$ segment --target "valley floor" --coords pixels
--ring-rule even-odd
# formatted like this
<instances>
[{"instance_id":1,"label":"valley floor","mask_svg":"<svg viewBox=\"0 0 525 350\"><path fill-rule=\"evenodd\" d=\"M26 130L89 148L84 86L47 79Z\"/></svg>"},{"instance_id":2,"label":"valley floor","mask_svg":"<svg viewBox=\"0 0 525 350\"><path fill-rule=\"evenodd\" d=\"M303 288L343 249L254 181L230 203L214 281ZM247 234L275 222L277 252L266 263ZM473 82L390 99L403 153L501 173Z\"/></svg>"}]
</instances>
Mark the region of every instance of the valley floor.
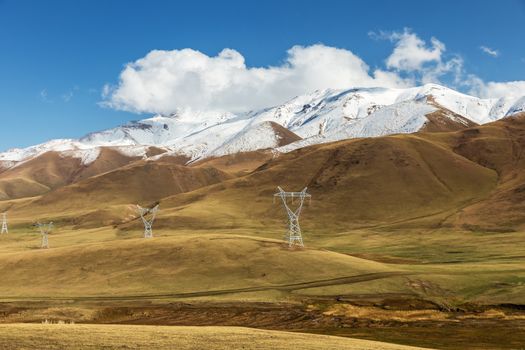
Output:
<instances>
[{"instance_id":1,"label":"valley floor","mask_svg":"<svg viewBox=\"0 0 525 350\"><path fill-rule=\"evenodd\" d=\"M236 302L172 301L163 300L91 301L66 300L58 301L32 301L4 302L0 304L1 323L0 328L0 338L10 329L14 332L10 336L14 344L25 344L30 334L19 334L15 327L32 327L50 336L58 337L51 332L56 329L75 330L79 323L100 326L89 341L97 342L99 332L121 329L103 326L111 325L162 326L168 327L152 328L144 327L144 332L154 329L160 330L173 328L172 332L178 333L177 328L186 329L227 329L241 327L264 330L287 331L373 340L388 343L438 349L484 350L489 349L522 349L525 336L525 313L519 310L490 308L485 311L475 310L451 311L447 312L429 309L418 309L406 310L408 304L402 305L403 299L391 296L392 305L384 307L356 306L344 301L309 300L307 304L287 303ZM274 349L263 342L258 349ZM311 349L318 349L313 341ZM31 339L38 340L36 336L31 335ZM39 328L42 322L47 323ZM63 349L75 348L68 346Z\"/></svg>"},{"instance_id":2,"label":"valley floor","mask_svg":"<svg viewBox=\"0 0 525 350\"><path fill-rule=\"evenodd\" d=\"M501 233L442 230L426 231L370 229L328 235L307 235L307 248L292 250L275 238L279 233L244 230L186 231L157 230L153 239L144 240L137 231L122 231L106 228L93 230L63 230L50 236L51 249L38 249L39 237L19 229L0 237L0 273L2 280L0 291L0 343L2 349L77 349L76 339L88 349L102 349L96 342L104 338L109 350L122 339L134 340L136 347L129 345L126 349L141 349L142 343L128 333L145 334L160 332L157 340L186 339L180 335L185 326L218 327L224 331L234 327L252 327L255 335L280 333L263 333L268 330L330 335L437 349L483 350L488 349L522 349L525 344L525 247L518 243L522 240L522 232ZM265 343L270 337L263 337L261 341L247 341L247 349L279 349L278 345ZM351 340L333 349L369 349ZM316 349L315 336L310 343L298 342L294 348ZM52 323L74 321L76 325L40 325L47 320ZM199 336L197 340L220 345L217 339ZM106 339L112 329L123 330L112 340ZM171 327L128 328L123 325ZM22 331L25 327L36 327L34 332ZM162 343L153 343L156 348L162 349ZM233 337L229 332L224 344ZM208 337L222 337L220 332ZM34 341L43 342L36 348ZM62 348L50 344L63 344Z\"/></svg>"}]
</instances>

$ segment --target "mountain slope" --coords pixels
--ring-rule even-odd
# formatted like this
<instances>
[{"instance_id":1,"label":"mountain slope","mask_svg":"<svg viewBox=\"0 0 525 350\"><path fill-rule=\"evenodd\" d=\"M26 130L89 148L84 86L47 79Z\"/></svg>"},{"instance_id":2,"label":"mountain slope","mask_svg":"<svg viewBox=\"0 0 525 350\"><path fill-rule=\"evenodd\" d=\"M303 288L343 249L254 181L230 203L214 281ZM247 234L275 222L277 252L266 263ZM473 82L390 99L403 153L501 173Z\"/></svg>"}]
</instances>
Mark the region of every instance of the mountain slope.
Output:
<instances>
[{"instance_id":1,"label":"mountain slope","mask_svg":"<svg viewBox=\"0 0 525 350\"><path fill-rule=\"evenodd\" d=\"M302 148L271 160L250 175L198 190L189 195L176 195L163 200L163 207L178 209L168 215L173 215L173 223L177 222L177 216L192 217L198 212L216 225L221 222L225 225L231 225L238 221L242 227L280 227L282 216L280 205L270 204L277 185L291 191L308 187L313 199L302 222L306 228L318 232L336 232L355 228L406 222L436 215L449 215L471 202L484 198L497 186L497 173L455 153L446 144L417 135L400 135L379 138L351 140ZM217 212L217 202L224 209Z\"/></svg>"},{"instance_id":2,"label":"mountain slope","mask_svg":"<svg viewBox=\"0 0 525 350\"><path fill-rule=\"evenodd\" d=\"M503 231L512 230L525 224L525 164L524 152L525 148L525 112L486 126L467 130L461 133L454 146L455 151L465 157L497 172L499 179L497 188L486 198L465 208L450 219L451 222L473 228L482 227Z\"/></svg>"},{"instance_id":3,"label":"mountain slope","mask_svg":"<svg viewBox=\"0 0 525 350\"><path fill-rule=\"evenodd\" d=\"M77 181L119 168L142 158L134 156L128 156L112 148L104 147L97 150L97 157L91 162L84 164L81 159L74 157L70 157L58 152L50 151L37 156L21 163L18 166L9 168L0 173L0 199L13 199L40 195L54 189L71 184ZM146 151L155 154L155 149L151 149Z\"/></svg>"},{"instance_id":4,"label":"mountain slope","mask_svg":"<svg viewBox=\"0 0 525 350\"><path fill-rule=\"evenodd\" d=\"M176 193L187 192L203 186L223 181L231 177L231 176L214 168L208 167L193 168L160 161L154 162L150 161L135 163L76 183L59 189L37 200L35 204L49 205L67 197L69 202L66 207L71 208L76 205L83 206L87 199L92 199L94 204L99 203L103 206L112 203L132 203L138 201L153 201Z\"/></svg>"},{"instance_id":5,"label":"mountain slope","mask_svg":"<svg viewBox=\"0 0 525 350\"><path fill-rule=\"evenodd\" d=\"M216 164L227 169L229 164L244 166L255 163L229 156L221 164L221 157L190 166L182 166L157 160L141 161L52 191L28 203L15 203L10 211L15 219L50 214L68 221L69 216L75 225L94 227L110 223L123 224L130 213L123 208L131 204L140 203L148 204L160 200L163 212L157 227L215 227L219 228L242 227L276 228L281 226L281 208L270 203L277 184L288 190L297 190L307 186L314 199L303 224L319 232L344 230L373 225L391 225L402 222L425 226L440 224L445 218L462 210L472 203L488 198L498 187L498 172L482 162L462 154L455 148L464 135L460 132L434 134L428 133L348 140L303 148L271 158L258 158L260 162L266 162L250 173L234 172L237 177L211 167ZM418 219L436 217L425 224ZM489 129L495 126L489 125L478 128Z\"/></svg>"},{"instance_id":6,"label":"mountain slope","mask_svg":"<svg viewBox=\"0 0 525 350\"><path fill-rule=\"evenodd\" d=\"M47 152L54 151L66 156L80 159L85 166L98 158L101 147L110 147L130 157L148 157L149 146L154 146L173 155L184 155L193 161L207 157L284 146L275 142L278 138L267 126L266 122L277 124L302 138L309 140L289 148L288 150L325 141L332 141L355 137L379 136L396 133L409 133L418 131L429 122L427 115L440 110L442 119L450 119L447 123L458 128L494 121L522 110L523 100L501 99L480 99L434 84L429 84L419 87L404 89L368 88L344 90L324 90L297 97L279 106L235 115L230 113L182 111L168 116L156 116L112 129L92 133L78 140L56 140L24 149L14 149L0 154L0 163L3 168L11 167Z\"/></svg>"},{"instance_id":7,"label":"mountain slope","mask_svg":"<svg viewBox=\"0 0 525 350\"><path fill-rule=\"evenodd\" d=\"M421 87L402 89L370 88L343 90L324 90L297 97L279 106L240 114L186 111L168 116L156 116L112 129L93 133L77 140L56 140L23 149L15 149L0 154L0 199L6 200L37 196L53 190L99 174L114 170L142 159L161 160L175 164L194 163L208 159L248 152L270 150L273 154L284 153L308 146L355 138L380 136L421 131L432 132L454 131L474 127L479 124L515 114L523 110L525 103L525 97L517 100L507 99L478 99L435 84L428 84Z\"/></svg>"}]
</instances>

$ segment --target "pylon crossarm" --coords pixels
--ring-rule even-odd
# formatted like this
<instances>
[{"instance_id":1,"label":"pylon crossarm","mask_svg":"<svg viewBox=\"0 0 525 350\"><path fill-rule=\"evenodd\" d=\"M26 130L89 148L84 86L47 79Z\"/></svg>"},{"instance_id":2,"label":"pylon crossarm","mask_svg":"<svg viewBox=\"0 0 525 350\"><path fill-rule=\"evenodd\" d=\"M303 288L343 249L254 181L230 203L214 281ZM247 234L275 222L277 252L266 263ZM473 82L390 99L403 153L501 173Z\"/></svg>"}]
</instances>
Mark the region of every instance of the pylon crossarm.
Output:
<instances>
[{"instance_id":1,"label":"pylon crossarm","mask_svg":"<svg viewBox=\"0 0 525 350\"><path fill-rule=\"evenodd\" d=\"M300 197L307 198L311 198L311 195L307 193L303 192L279 192L274 194L274 197L278 197L295 198L302 198Z\"/></svg>"}]
</instances>

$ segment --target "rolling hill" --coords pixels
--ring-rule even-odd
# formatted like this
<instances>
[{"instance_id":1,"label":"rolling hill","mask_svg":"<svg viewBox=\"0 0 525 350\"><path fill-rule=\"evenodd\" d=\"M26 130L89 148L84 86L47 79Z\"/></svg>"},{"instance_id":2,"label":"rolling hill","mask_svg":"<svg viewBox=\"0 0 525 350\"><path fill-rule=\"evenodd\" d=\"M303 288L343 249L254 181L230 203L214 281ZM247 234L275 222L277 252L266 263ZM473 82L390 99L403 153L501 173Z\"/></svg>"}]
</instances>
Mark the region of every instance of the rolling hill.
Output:
<instances>
[{"instance_id":1,"label":"rolling hill","mask_svg":"<svg viewBox=\"0 0 525 350\"><path fill-rule=\"evenodd\" d=\"M112 170L141 159L157 160L163 158L177 159L181 165L234 154L265 150L270 150L275 153L285 153L308 146L353 138L381 136L400 133L454 131L472 127L518 113L522 110L523 99L480 99L434 84L428 84L420 87L405 89L389 89L377 88L317 91L303 96L299 96L278 106L237 114L218 112L180 112L167 116L160 115L107 130L91 133L79 139L58 139L23 149L12 149L0 154L0 199L14 199L36 196L65 185Z\"/></svg>"},{"instance_id":2,"label":"rolling hill","mask_svg":"<svg viewBox=\"0 0 525 350\"><path fill-rule=\"evenodd\" d=\"M496 230L520 228L524 221L521 212L522 162L521 158L525 125L523 116L517 115L493 123L452 132L404 134L373 138L360 138L306 147L288 153L250 152L211 158L185 165L175 158L165 157L147 160L137 160L94 176L81 178L36 197L23 200L3 202L4 208L10 208L11 215L18 223L29 222L30 217L52 217L84 227L94 227L112 224L127 230L125 205L161 201L163 210L159 225L178 226L177 222L199 222L206 227L224 228L263 227L279 227L279 207L271 205L271 197L277 185L290 190L308 187L314 199L308 211L315 220L304 219L306 227L317 230L341 230L378 226L449 227ZM501 207L502 214L493 210ZM117 165L110 163L107 169Z\"/></svg>"}]
</instances>

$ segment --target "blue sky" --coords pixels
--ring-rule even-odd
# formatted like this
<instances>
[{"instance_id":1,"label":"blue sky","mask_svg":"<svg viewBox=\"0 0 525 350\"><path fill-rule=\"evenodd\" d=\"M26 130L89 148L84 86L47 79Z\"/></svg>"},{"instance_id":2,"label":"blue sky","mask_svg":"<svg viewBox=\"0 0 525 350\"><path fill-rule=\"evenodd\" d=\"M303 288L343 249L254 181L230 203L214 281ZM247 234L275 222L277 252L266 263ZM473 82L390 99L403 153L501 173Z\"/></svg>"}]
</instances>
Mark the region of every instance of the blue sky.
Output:
<instances>
[{"instance_id":1,"label":"blue sky","mask_svg":"<svg viewBox=\"0 0 525 350\"><path fill-rule=\"evenodd\" d=\"M461 58L462 78L473 75L485 82L525 81L525 1L513 0L489 1L438 1L433 3L417 1L241 1L101 1L54 1L0 0L0 113L2 133L0 150L31 145L55 138L79 137L89 132L111 127L146 116L157 110L151 107L135 108L136 104L113 104L113 108L100 106L102 90L107 83L114 89L126 64L144 57L152 50L176 50L190 48L211 57L217 56L224 48L231 48L242 55L248 67L280 66L286 62L289 49L296 45L309 46L316 44L348 50L368 65L371 71L378 69L394 71L405 79L414 73L394 65L388 68L386 61L399 41L393 33L403 34L406 28L424 42L430 53L432 36L447 47L440 57L440 63L450 62L454 58ZM452 84L452 78L444 75L440 82ZM117 109L141 110L138 114Z\"/></svg>"}]
</instances>

